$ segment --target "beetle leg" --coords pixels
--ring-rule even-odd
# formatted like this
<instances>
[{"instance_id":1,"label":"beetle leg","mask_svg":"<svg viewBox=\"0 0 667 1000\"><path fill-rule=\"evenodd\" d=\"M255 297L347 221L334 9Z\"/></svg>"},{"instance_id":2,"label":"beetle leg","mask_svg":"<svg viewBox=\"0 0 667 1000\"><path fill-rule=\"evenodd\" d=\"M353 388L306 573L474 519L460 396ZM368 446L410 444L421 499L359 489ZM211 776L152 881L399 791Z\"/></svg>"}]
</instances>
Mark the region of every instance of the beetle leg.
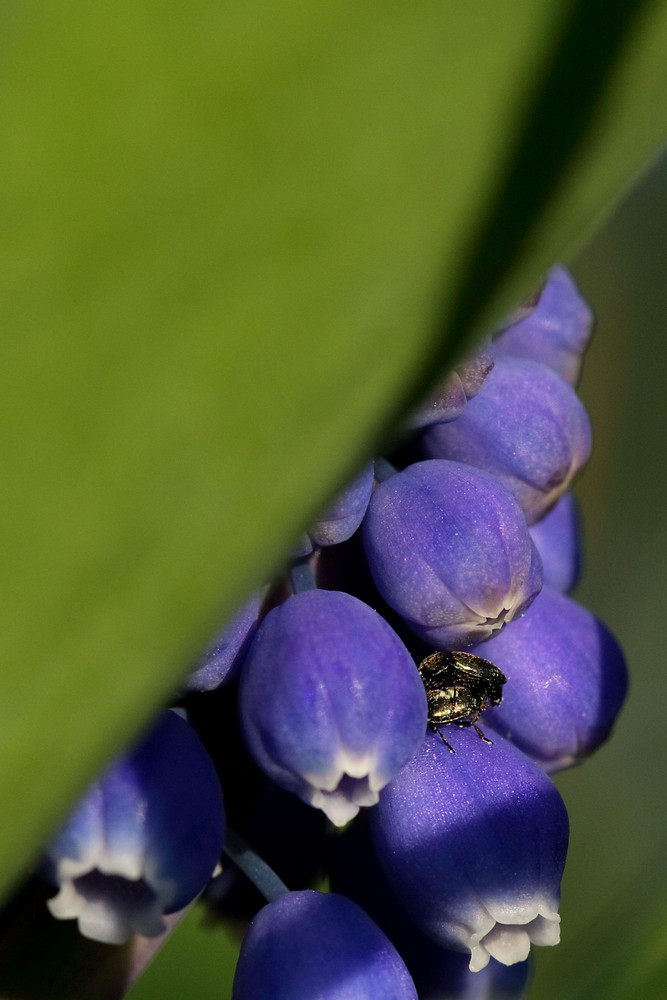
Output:
<instances>
[{"instance_id":1,"label":"beetle leg","mask_svg":"<svg viewBox=\"0 0 667 1000\"><path fill-rule=\"evenodd\" d=\"M434 732L438 734L451 753L455 753L455 750L445 738L439 728L435 724L429 723L429 728Z\"/></svg>"},{"instance_id":2,"label":"beetle leg","mask_svg":"<svg viewBox=\"0 0 667 1000\"><path fill-rule=\"evenodd\" d=\"M461 728L465 728L470 727L474 728L477 734L481 740L490 745L493 745L493 742L485 736L474 720L479 717L479 713L468 719L454 721L453 724Z\"/></svg>"},{"instance_id":3,"label":"beetle leg","mask_svg":"<svg viewBox=\"0 0 667 1000\"><path fill-rule=\"evenodd\" d=\"M486 743L493 746L493 742L484 735L479 727L474 722L472 724L478 736Z\"/></svg>"}]
</instances>

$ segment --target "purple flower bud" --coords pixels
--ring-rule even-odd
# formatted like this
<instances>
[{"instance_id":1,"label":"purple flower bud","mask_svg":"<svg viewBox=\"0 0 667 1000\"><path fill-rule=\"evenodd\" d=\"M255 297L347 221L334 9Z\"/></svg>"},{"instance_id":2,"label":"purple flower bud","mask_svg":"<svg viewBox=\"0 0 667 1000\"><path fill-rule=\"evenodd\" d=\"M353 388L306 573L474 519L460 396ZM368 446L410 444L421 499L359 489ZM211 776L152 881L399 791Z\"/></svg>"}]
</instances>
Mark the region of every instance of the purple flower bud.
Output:
<instances>
[{"instance_id":1,"label":"purple flower bud","mask_svg":"<svg viewBox=\"0 0 667 1000\"><path fill-rule=\"evenodd\" d=\"M438 460L416 463L382 483L373 494L363 526L363 539L371 574L380 593L425 643L443 649L458 649L489 638L507 622L522 614L539 591L542 581L541 564L518 503L497 478L481 470L460 463Z\"/></svg>"},{"instance_id":2,"label":"purple flower bud","mask_svg":"<svg viewBox=\"0 0 667 1000\"><path fill-rule=\"evenodd\" d=\"M263 908L252 921L243 942L234 980L232 1000L352 1000L417 1000L416 990L405 965L391 943L361 908L342 895L306 890L284 894Z\"/></svg>"},{"instance_id":3,"label":"purple flower bud","mask_svg":"<svg viewBox=\"0 0 667 1000\"><path fill-rule=\"evenodd\" d=\"M498 737L491 746L480 740L474 730L448 726L447 738L456 752L451 754L438 735L429 732L420 750L381 795L378 807L369 816L378 858L390 882L409 914L427 935L447 947L470 952L470 970L484 969L491 956L507 966L527 959L531 944L552 945L559 941L558 905L568 837L568 821L564 804L551 780L517 748Z\"/></svg>"},{"instance_id":4,"label":"purple flower bud","mask_svg":"<svg viewBox=\"0 0 667 1000\"><path fill-rule=\"evenodd\" d=\"M262 595L257 591L230 620L209 646L203 656L199 667L189 675L184 685L184 690L190 692L200 692L213 690L237 676L258 625L258 620Z\"/></svg>"},{"instance_id":5,"label":"purple flower bud","mask_svg":"<svg viewBox=\"0 0 667 1000\"><path fill-rule=\"evenodd\" d=\"M183 908L202 890L212 874L222 849L225 821L220 788L214 766L194 731L176 714L168 711L134 751L118 760L92 786L46 850L44 876L59 886L59 893L47 903L52 914L60 919L77 919L82 935L105 943L120 944L136 933L149 937L160 935L166 927L162 916Z\"/></svg>"},{"instance_id":6,"label":"purple flower bud","mask_svg":"<svg viewBox=\"0 0 667 1000\"><path fill-rule=\"evenodd\" d=\"M545 586L553 587L563 593L567 593L575 587L579 579L581 563L581 548L579 512L574 496L569 492L564 494L555 506L538 522L530 527L530 534L542 560Z\"/></svg>"},{"instance_id":7,"label":"purple flower bud","mask_svg":"<svg viewBox=\"0 0 667 1000\"><path fill-rule=\"evenodd\" d=\"M412 416L407 425L412 429L418 429L434 423L448 422L457 418L463 411L468 400L475 396L481 389L494 365L494 353L489 344L484 344L473 356L459 364L454 370L447 375L433 395L426 400L423 404Z\"/></svg>"},{"instance_id":8,"label":"purple flower bud","mask_svg":"<svg viewBox=\"0 0 667 1000\"><path fill-rule=\"evenodd\" d=\"M346 486L309 529L309 536L314 544L320 546L335 545L347 540L357 529L361 523L367 508L372 491L374 479L374 469L373 462L369 462L355 479Z\"/></svg>"},{"instance_id":9,"label":"purple flower bud","mask_svg":"<svg viewBox=\"0 0 667 1000\"><path fill-rule=\"evenodd\" d=\"M464 413L455 421L430 428L424 433L424 451L429 457L457 460L486 470L497 476L518 498L529 525L543 517L565 491L590 454L591 442L590 424L585 409L572 388L553 370L536 362L506 357L497 362L482 391L467 405Z\"/></svg>"},{"instance_id":10,"label":"purple flower bud","mask_svg":"<svg viewBox=\"0 0 667 1000\"><path fill-rule=\"evenodd\" d=\"M241 722L247 746L261 768L278 784L322 810L336 824L343 825L356 814L361 806L376 804L381 789L413 753L423 737L427 718L426 696L414 661L393 630L376 612L352 596L342 592L312 590L297 594L267 614L251 647L241 678L239 701Z\"/></svg>"},{"instance_id":11,"label":"purple flower bud","mask_svg":"<svg viewBox=\"0 0 667 1000\"><path fill-rule=\"evenodd\" d=\"M563 266L555 266L550 270L548 280L534 310L525 318L504 330L494 343L495 357L516 356L540 362L552 368L572 385L576 384L580 371L582 356L589 339L594 319L591 309L579 293L569 272Z\"/></svg>"},{"instance_id":12,"label":"purple flower bud","mask_svg":"<svg viewBox=\"0 0 667 1000\"><path fill-rule=\"evenodd\" d=\"M472 652L478 653L496 664L507 676L501 704L485 713L484 723L510 740L549 772L563 769L590 755L608 736L627 692L627 672L624 656L614 637L592 613L561 593L546 587L523 618L511 624L503 633Z\"/></svg>"},{"instance_id":13,"label":"purple flower bud","mask_svg":"<svg viewBox=\"0 0 667 1000\"><path fill-rule=\"evenodd\" d=\"M366 510L372 491L374 480L374 462L370 461L362 470L337 496L310 527L308 533L304 533L293 550L292 555L295 559L302 558L312 553L315 547L326 547L339 544L349 539L360 525Z\"/></svg>"}]
</instances>

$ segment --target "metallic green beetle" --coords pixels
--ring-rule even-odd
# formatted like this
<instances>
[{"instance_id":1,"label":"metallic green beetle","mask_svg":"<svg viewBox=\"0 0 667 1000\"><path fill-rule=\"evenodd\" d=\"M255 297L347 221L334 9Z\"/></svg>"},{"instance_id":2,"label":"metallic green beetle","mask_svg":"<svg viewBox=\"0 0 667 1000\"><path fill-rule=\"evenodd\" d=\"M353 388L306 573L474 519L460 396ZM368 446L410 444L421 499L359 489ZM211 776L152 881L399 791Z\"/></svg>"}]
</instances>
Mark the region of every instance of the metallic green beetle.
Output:
<instances>
[{"instance_id":1,"label":"metallic green beetle","mask_svg":"<svg viewBox=\"0 0 667 1000\"><path fill-rule=\"evenodd\" d=\"M455 752L440 731L438 726L454 724L461 727L473 727L481 739L488 743L493 742L486 738L477 724L478 717L486 708L500 704L502 697L502 687L507 679L500 669L490 662L478 656L460 651L439 651L427 656L418 667L427 695L429 727L439 735L451 752Z\"/></svg>"}]
</instances>

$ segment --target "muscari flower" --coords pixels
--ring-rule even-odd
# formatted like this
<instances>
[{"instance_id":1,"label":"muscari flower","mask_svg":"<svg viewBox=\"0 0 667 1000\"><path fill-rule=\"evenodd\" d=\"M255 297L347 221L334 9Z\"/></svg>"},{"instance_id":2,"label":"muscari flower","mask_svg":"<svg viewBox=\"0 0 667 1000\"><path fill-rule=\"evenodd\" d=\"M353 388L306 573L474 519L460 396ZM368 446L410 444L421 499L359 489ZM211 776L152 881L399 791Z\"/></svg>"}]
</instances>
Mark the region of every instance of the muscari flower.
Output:
<instances>
[{"instance_id":1,"label":"muscari flower","mask_svg":"<svg viewBox=\"0 0 667 1000\"><path fill-rule=\"evenodd\" d=\"M326 813L335 824L342 825L355 816L360 807L376 804L380 790L411 756L423 737L427 717L426 696L414 662L394 631L375 611L347 593L312 589L289 598L266 616L255 638L242 671L239 695L240 718L246 745L261 768L275 782Z\"/></svg>"},{"instance_id":2,"label":"muscari flower","mask_svg":"<svg viewBox=\"0 0 667 1000\"><path fill-rule=\"evenodd\" d=\"M458 649L487 639L515 617L522 614L539 591L542 583L541 562L530 537L522 510L507 488L495 476L458 462L437 460L415 463L385 481L374 491L363 526L363 541L368 563L376 586L383 598L424 642L442 649Z\"/></svg>"},{"instance_id":3,"label":"muscari flower","mask_svg":"<svg viewBox=\"0 0 667 1000\"><path fill-rule=\"evenodd\" d=\"M567 593L575 587L579 579L581 567L581 537L579 513L576 501L572 493L566 492L552 509L539 521L530 527L530 535L540 555L543 567L544 585L551 587L563 593Z\"/></svg>"},{"instance_id":4,"label":"muscari flower","mask_svg":"<svg viewBox=\"0 0 667 1000\"><path fill-rule=\"evenodd\" d=\"M190 725L173 712L167 712L134 750L116 760L91 787L47 848L42 874L60 890L47 904L52 914L59 919L77 919L82 935L104 943L121 944L135 933L154 938L166 929L163 916L181 909L198 895L211 877L222 849L225 821L219 782L212 762Z\"/></svg>"},{"instance_id":5,"label":"muscari flower","mask_svg":"<svg viewBox=\"0 0 667 1000\"><path fill-rule=\"evenodd\" d=\"M386 879L374 852L366 813L358 818L332 843L330 874L332 889L352 899L374 920L396 948L413 978L420 1000L517 1000L523 993L529 973L529 961L519 962L507 967L493 959L480 971L470 972L468 955L445 947L426 936L408 916Z\"/></svg>"},{"instance_id":6,"label":"muscari flower","mask_svg":"<svg viewBox=\"0 0 667 1000\"><path fill-rule=\"evenodd\" d=\"M591 428L586 411L571 386L552 369L533 361L509 357L498 360L483 389L469 404L457 420L428 428L423 435L423 451L428 457L461 461L495 474L516 496L530 525L545 515L570 485L574 477L589 457L591 446Z\"/></svg>"},{"instance_id":7,"label":"muscari flower","mask_svg":"<svg viewBox=\"0 0 667 1000\"><path fill-rule=\"evenodd\" d=\"M542 770L512 744L496 736L492 746L480 740L474 730L448 726L447 738L456 752L452 754L436 733L429 733L418 752L381 794L379 805L369 815L377 856L391 885L411 917L427 936L447 947L470 952L470 971L482 970L492 957L506 966L527 959L531 945L553 945L559 942L559 894L568 841L568 823L566 809L553 783Z\"/></svg>"},{"instance_id":8,"label":"muscari flower","mask_svg":"<svg viewBox=\"0 0 667 1000\"><path fill-rule=\"evenodd\" d=\"M609 735L626 695L628 680L624 656L613 635L591 612L563 594L545 587L525 615L487 643L469 651L489 659L507 675L502 704L485 712L484 723L511 741L550 773L566 768L590 755Z\"/></svg>"},{"instance_id":9,"label":"muscari flower","mask_svg":"<svg viewBox=\"0 0 667 1000\"><path fill-rule=\"evenodd\" d=\"M335 498L310 527L306 536L304 536L294 552L294 556L304 556L309 554L315 546L325 547L342 543L351 537L360 525L368 505L374 482L374 465L371 461L362 470Z\"/></svg>"},{"instance_id":10,"label":"muscari flower","mask_svg":"<svg viewBox=\"0 0 667 1000\"><path fill-rule=\"evenodd\" d=\"M521 357L540 362L552 368L573 386L577 383L582 357L590 336L594 319L591 309L580 295L570 274L564 267L557 265L550 270L546 284L534 309L525 317L505 329L493 343L493 350L497 358L509 356Z\"/></svg>"},{"instance_id":11,"label":"muscari flower","mask_svg":"<svg viewBox=\"0 0 667 1000\"><path fill-rule=\"evenodd\" d=\"M260 910L250 925L242 945L233 985L232 1000L330 1000L417 1000L416 990L405 965L391 943L361 908L343 895L306 890L284 894Z\"/></svg>"},{"instance_id":12,"label":"muscari flower","mask_svg":"<svg viewBox=\"0 0 667 1000\"><path fill-rule=\"evenodd\" d=\"M210 644L202 657L199 665L188 677L183 686L186 692L201 692L213 690L237 676L258 625L262 593L256 592L233 616Z\"/></svg>"}]
</instances>

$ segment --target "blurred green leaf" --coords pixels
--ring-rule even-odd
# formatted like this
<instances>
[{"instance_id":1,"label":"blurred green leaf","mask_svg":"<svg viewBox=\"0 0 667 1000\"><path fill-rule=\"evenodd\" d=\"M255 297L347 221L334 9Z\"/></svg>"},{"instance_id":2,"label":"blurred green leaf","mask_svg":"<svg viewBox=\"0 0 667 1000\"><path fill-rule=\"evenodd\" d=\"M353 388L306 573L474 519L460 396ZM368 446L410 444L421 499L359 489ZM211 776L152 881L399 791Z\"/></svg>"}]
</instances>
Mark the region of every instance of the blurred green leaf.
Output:
<instances>
[{"instance_id":1,"label":"blurred green leaf","mask_svg":"<svg viewBox=\"0 0 667 1000\"><path fill-rule=\"evenodd\" d=\"M0 877L5 888L82 785L171 691L207 636L251 586L274 572L298 531L332 490L379 441L408 399L450 358L454 343L499 315L553 258L568 251L664 136L667 10L658 4L508 0L421 4L259 0L236 8L199 0L166 5L137 0L99 5L67 0L59 5L4 4L0 102L5 137L0 290L6 351L2 370L3 504L2 699L0 703L0 790L11 819L0 827Z\"/></svg>"}]
</instances>

